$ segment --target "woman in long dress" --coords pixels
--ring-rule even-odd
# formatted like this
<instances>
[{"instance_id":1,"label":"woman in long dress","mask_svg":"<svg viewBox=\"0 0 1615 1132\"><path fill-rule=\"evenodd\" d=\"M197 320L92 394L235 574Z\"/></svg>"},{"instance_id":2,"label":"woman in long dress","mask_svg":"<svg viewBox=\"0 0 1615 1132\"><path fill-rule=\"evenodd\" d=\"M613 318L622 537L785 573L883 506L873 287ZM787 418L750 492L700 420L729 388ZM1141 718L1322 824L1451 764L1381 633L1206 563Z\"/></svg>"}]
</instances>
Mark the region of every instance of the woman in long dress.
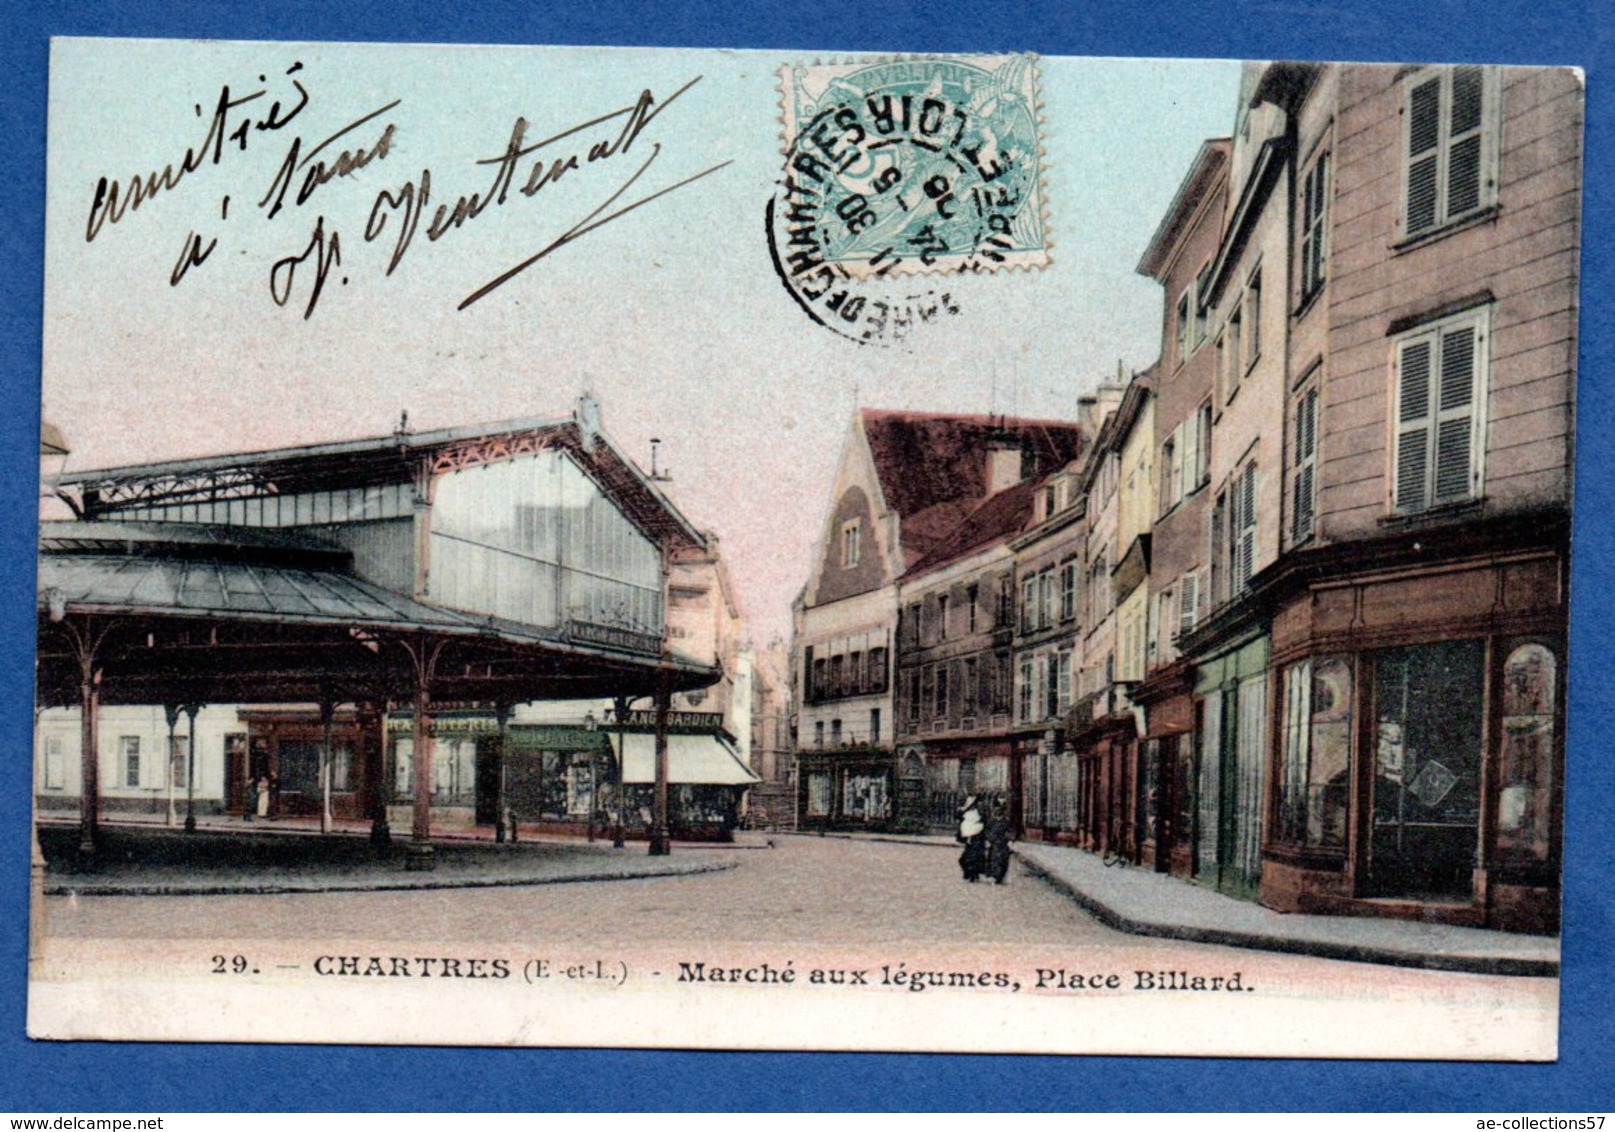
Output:
<instances>
[{"instance_id":1,"label":"woman in long dress","mask_svg":"<svg viewBox=\"0 0 1615 1132\"><path fill-rule=\"evenodd\" d=\"M985 866L985 824L976 797L972 795L966 798L961 812L957 840L964 844L964 850L958 860L965 880L972 883L978 880Z\"/></svg>"}]
</instances>

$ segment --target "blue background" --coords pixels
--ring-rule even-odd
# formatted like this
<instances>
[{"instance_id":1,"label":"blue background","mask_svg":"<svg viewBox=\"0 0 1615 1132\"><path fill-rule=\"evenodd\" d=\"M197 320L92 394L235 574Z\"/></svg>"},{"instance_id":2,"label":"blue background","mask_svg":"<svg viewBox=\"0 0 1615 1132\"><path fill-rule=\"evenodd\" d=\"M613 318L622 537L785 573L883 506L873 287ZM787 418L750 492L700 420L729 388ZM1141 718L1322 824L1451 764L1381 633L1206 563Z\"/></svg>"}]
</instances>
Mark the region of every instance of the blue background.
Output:
<instances>
[{"instance_id":1,"label":"blue background","mask_svg":"<svg viewBox=\"0 0 1615 1132\"><path fill-rule=\"evenodd\" d=\"M1615 610L1610 554L1615 474L1595 438L1607 434L1614 399L1604 377L1613 335L1609 308L1612 93L1607 81L1615 19L1608 6L1520 0L1409 5L1377 0L1190 4L1088 0L1006 6L992 2L631 4L622 0L478 7L409 0L380 3L71 3L34 0L8 10L0 100L0 242L5 270L0 308L4 401L0 430L0 697L0 1110L49 1112L238 1110L248 1105L307 1110L780 1109L817 1108L994 1109L1598 1111L1615 1109L1611 995L1612 768L1605 649ZM870 51L1033 50L1037 53L1370 60L1457 60L1575 64L1588 71L1588 113L1575 542L1560 1063L1540 1066L1165 1059L418 1049L33 1043L24 1037L32 681L34 541L48 40L53 35L707 46Z\"/></svg>"}]
</instances>

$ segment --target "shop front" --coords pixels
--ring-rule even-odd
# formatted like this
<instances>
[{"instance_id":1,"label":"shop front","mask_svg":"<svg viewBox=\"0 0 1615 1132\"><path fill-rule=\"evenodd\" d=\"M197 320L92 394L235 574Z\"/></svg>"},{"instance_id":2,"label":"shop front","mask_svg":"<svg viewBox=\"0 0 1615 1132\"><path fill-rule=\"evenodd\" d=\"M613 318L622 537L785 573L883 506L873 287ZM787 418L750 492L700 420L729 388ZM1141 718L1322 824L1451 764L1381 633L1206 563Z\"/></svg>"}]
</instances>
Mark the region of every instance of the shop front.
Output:
<instances>
[{"instance_id":1,"label":"shop front","mask_svg":"<svg viewBox=\"0 0 1615 1132\"><path fill-rule=\"evenodd\" d=\"M1194 688L1195 666L1181 660L1152 674L1148 680L1134 687L1130 697L1145 711L1146 725L1140 760L1142 777L1141 863L1158 871L1186 878L1194 876L1196 784L1196 741Z\"/></svg>"},{"instance_id":2,"label":"shop front","mask_svg":"<svg viewBox=\"0 0 1615 1132\"><path fill-rule=\"evenodd\" d=\"M1199 707L1201 740L1198 759L1194 877L1226 894L1252 900L1258 897L1263 875L1262 844L1267 775L1269 639L1265 634L1247 638L1198 662L1194 691Z\"/></svg>"},{"instance_id":3,"label":"shop front","mask_svg":"<svg viewBox=\"0 0 1615 1132\"><path fill-rule=\"evenodd\" d=\"M1136 716L1114 691L1083 697L1073 712L1067 739L1075 754L1077 786L1076 840L1080 846L1124 861L1139 862L1142 808L1140 746Z\"/></svg>"},{"instance_id":4,"label":"shop front","mask_svg":"<svg viewBox=\"0 0 1615 1132\"><path fill-rule=\"evenodd\" d=\"M803 830L859 830L882 831L898 828L904 819L898 804L900 795L911 798L918 791L904 790L891 751L875 747L857 745L833 749L811 749L798 752L798 827Z\"/></svg>"},{"instance_id":5,"label":"shop front","mask_svg":"<svg viewBox=\"0 0 1615 1132\"><path fill-rule=\"evenodd\" d=\"M966 799L974 797L994 815L1003 814L1014 820L1013 810L1020 794L1020 776L1010 741L1006 739L993 741L932 741L925 745L927 799L926 804L927 824L934 833L955 833Z\"/></svg>"},{"instance_id":6,"label":"shop front","mask_svg":"<svg viewBox=\"0 0 1615 1132\"><path fill-rule=\"evenodd\" d=\"M655 738L651 713L635 713L620 732L612 722L572 724L515 723L501 730L493 713L464 710L442 712L434 721L432 805L435 818L446 827L497 824L502 803L517 838L535 833L607 837L620 822L628 838L648 837L654 810ZM674 713L676 727L667 734L669 831L680 840L729 840L736 828L744 792L756 781L710 713ZM393 793L389 803L402 809L413 802L411 720L406 712L388 720Z\"/></svg>"},{"instance_id":7,"label":"shop front","mask_svg":"<svg viewBox=\"0 0 1615 1132\"><path fill-rule=\"evenodd\" d=\"M1077 757L1065 741L1063 729L1051 728L1017 735L1014 740L1015 760L1020 769L1021 785L1021 826L1018 834L1030 840L1075 844L1077 840Z\"/></svg>"},{"instance_id":8,"label":"shop front","mask_svg":"<svg viewBox=\"0 0 1615 1132\"><path fill-rule=\"evenodd\" d=\"M269 800L262 808L269 817L317 817L328 795L332 817L339 820L362 820L371 816L370 789L366 771L372 764L371 755L380 741L378 717L346 709L332 713L329 758L325 754L326 733L319 710L309 708L242 708L238 714L245 731L225 736L225 792L227 812L240 815L256 809L259 784L269 785Z\"/></svg>"},{"instance_id":9,"label":"shop front","mask_svg":"<svg viewBox=\"0 0 1615 1132\"><path fill-rule=\"evenodd\" d=\"M1315 581L1280 606L1274 624L1276 695L1272 824L1262 885L1263 902L1287 910L1399 916L1533 932L1557 931L1562 808L1565 641L1564 555L1553 549L1483 556L1433 567Z\"/></svg>"}]
</instances>

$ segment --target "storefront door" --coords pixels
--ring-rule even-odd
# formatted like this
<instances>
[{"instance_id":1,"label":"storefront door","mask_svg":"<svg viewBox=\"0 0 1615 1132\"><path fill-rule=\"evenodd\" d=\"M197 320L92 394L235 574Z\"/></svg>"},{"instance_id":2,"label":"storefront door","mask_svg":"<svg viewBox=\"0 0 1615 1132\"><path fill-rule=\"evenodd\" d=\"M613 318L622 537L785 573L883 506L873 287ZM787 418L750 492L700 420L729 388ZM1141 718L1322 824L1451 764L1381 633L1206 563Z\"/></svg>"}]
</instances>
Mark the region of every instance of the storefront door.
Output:
<instances>
[{"instance_id":1,"label":"storefront door","mask_svg":"<svg viewBox=\"0 0 1615 1132\"><path fill-rule=\"evenodd\" d=\"M1443 642L1381 652L1375 656L1375 750L1372 792L1372 825L1367 872L1367 896L1467 902L1472 896L1472 877L1479 841L1480 768L1482 763L1484 647L1481 641Z\"/></svg>"}]
</instances>

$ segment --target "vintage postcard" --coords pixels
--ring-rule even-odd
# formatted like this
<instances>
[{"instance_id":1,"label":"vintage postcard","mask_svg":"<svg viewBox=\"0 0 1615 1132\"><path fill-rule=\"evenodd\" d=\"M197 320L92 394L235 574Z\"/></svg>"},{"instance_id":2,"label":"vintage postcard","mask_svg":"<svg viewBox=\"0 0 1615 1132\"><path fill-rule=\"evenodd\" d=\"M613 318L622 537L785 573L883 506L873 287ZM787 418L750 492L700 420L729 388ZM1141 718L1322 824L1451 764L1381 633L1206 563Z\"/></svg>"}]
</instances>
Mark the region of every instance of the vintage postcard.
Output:
<instances>
[{"instance_id":1,"label":"vintage postcard","mask_svg":"<svg viewBox=\"0 0 1615 1132\"><path fill-rule=\"evenodd\" d=\"M1543 1060L1557 1057L1568 605L1584 98L1575 70L1477 65L1077 59L1008 52L952 55L58 39L50 54L29 1031L35 1038Z\"/></svg>"}]
</instances>

